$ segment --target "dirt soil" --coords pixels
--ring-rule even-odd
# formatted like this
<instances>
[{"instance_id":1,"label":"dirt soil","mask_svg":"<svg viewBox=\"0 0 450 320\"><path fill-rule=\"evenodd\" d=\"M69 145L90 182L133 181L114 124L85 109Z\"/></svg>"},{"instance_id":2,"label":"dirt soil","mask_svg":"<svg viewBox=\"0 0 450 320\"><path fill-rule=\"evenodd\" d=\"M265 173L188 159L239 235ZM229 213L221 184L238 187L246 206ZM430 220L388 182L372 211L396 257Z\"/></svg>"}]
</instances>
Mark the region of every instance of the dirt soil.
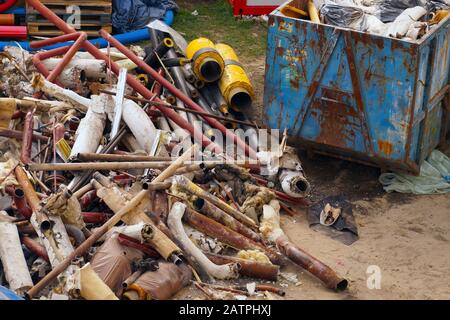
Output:
<instances>
[{"instance_id":1,"label":"dirt soil","mask_svg":"<svg viewBox=\"0 0 450 320\"><path fill-rule=\"evenodd\" d=\"M350 246L345 245L309 228L305 210L297 209L298 215L294 217L284 216L282 220L282 226L293 242L328 265L349 280L349 288L342 293L336 293L324 287L321 282L295 265L285 267L281 272L297 274L298 282L294 283L286 280L279 281L276 285L285 287L287 299L450 299L450 274L449 270L450 252L450 195L419 196L394 193L386 194L378 181L381 170L329 157L316 156L312 159L301 153L301 158L308 177L313 185L312 200L316 201L332 195L342 195L352 202L354 215L359 229L360 239ZM243 57L242 60L248 71L257 92L257 106L263 106L264 78L265 58L249 59ZM369 289L367 283L369 275L367 271L370 266L378 266L381 272L381 289ZM192 287L184 291L178 298L204 298ZM255 108L254 120L261 121L264 113L262 107ZM450 142L443 150L450 157ZM254 280L242 279L241 284Z\"/></svg>"}]
</instances>

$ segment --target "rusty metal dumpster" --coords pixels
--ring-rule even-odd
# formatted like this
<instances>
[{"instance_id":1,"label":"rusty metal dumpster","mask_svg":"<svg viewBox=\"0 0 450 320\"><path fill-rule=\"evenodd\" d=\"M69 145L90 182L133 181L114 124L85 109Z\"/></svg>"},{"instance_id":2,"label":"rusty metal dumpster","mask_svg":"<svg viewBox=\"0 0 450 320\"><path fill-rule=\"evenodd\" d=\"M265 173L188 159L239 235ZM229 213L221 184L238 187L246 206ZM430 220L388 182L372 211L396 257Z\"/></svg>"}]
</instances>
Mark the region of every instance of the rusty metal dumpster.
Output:
<instances>
[{"instance_id":1,"label":"rusty metal dumpster","mask_svg":"<svg viewBox=\"0 0 450 320\"><path fill-rule=\"evenodd\" d=\"M435 31L416 42L411 42L364 33L284 16L280 10L284 5L270 14L269 23L264 105L266 119L269 127L287 129L301 147L320 153L380 167L406 171L417 174L425 158L444 140L450 124L449 114L450 16L443 20Z\"/></svg>"}]
</instances>

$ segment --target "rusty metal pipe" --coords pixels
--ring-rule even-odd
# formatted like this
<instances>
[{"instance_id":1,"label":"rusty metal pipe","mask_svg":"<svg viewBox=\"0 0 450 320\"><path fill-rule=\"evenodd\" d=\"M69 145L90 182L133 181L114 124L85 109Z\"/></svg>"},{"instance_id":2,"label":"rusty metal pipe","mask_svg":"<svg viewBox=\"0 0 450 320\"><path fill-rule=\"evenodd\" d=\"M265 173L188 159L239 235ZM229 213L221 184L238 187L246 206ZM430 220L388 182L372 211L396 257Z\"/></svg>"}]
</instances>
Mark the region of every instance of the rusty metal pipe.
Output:
<instances>
[{"instance_id":1,"label":"rusty metal pipe","mask_svg":"<svg viewBox=\"0 0 450 320\"><path fill-rule=\"evenodd\" d=\"M82 212L83 221L86 223L95 224L101 224L106 223L109 219L111 215L110 215L106 213L96 212Z\"/></svg>"},{"instance_id":2,"label":"rusty metal pipe","mask_svg":"<svg viewBox=\"0 0 450 320\"><path fill-rule=\"evenodd\" d=\"M276 244L279 250L291 260L295 263L303 268L318 278L329 288L338 291L342 291L346 289L348 285L348 281L340 276L333 270L329 267L294 244L290 242L288 238L284 236L277 238Z\"/></svg>"},{"instance_id":3,"label":"rusty metal pipe","mask_svg":"<svg viewBox=\"0 0 450 320\"><path fill-rule=\"evenodd\" d=\"M31 154L32 151L33 137L34 112L28 112L26 115L24 125L22 140L21 159L22 163L27 164L32 163Z\"/></svg>"},{"instance_id":4,"label":"rusty metal pipe","mask_svg":"<svg viewBox=\"0 0 450 320\"><path fill-rule=\"evenodd\" d=\"M35 240L31 238L26 236L22 236L21 239L23 245L29 250L33 253L45 260L45 261L49 263L50 262L46 249L36 241Z\"/></svg>"},{"instance_id":5,"label":"rusty metal pipe","mask_svg":"<svg viewBox=\"0 0 450 320\"><path fill-rule=\"evenodd\" d=\"M199 198L192 203L195 210L200 212L220 223L241 234L257 242L261 242L261 236L222 210L210 203L200 198Z\"/></svg>"},{"instance_id":6,"label":"rusty metal pipe","mask_svg":"<svg viewBox=\"0 0 450 320\"><path fill-rule=\"evenodd\" d=\"M183 217L184 221L194 228L234 248L242 250L258 250L266 254L273 263L279 265L283 263L281 255L280 255L275 251L238 233L214 220L207 217L191 209L187 209Z\"/></svg>"},{"instance_id":7,"label":"rusty metal pipe","mask_svg":"<svg viewBox=\"0 0 450 320\"><path fill-rule=\"evenodd\" d=\"M107 170L121 170L144 169L163 169L169 166L171 162L104 162L106 163L98 162L89 162L87 163L54 163L30 164L27 168L31 171L79 171L100 170L98 171Z\"/></svg>"},{"instance_id":8,"label":"rusty metal pipe","mask_svg":"<svg viewBox=\"0 0 450 320\"><path fill-rule=\"evenodd\" d=\"M87 208L94 200L98 199L97 194L97 190L91 190L82 196L79 200L82 210Z\"/></svg>"},{"instance_id":9,"label":"rusty metal pipe","mask_svg":"<svg viewBox=\"0 0 450 320\"><path fill-rule=\"evenodd\" d=\"M45 231L49 230L52 226L52 224L47 216L44 212L40 204L40 200L33 186L29 180L27 174L21 166L17 166L15 170L15 174L18 181L23 190L28 204L35 215L41 230Z\"/></svg>"},{"instance_id":10,"label":"rusty metal pipe","mask_svg":"<svg viewBox=\"0 0 450 320\"><path fill-rule=\"evenodd\" d=\"M141 162L164 161L170 161L173 159L170 157L144 156L127 155L113 154L108 154L86 153L79 153L77 156L77 160L84 162L94 161L117 162Z\"/></svg>"},{"instance_id":11,"label":"rusty metal pipe","mask_svg":"<svg viewBox=\"0 0 450 320\"><path fill-rule=\"evenodd\" d=\"M33 212L26 202L25 195L24 191L20 188L16 188L14 192L13 200L17 210L22 216L29 220L31 217Z\"/></svg>"},{"instance_id":12,"label":"rusty metal pipe","mask_svg":"<svg viewBox=\"0 0 450 320\"><path fill-rule=\"evenodd\" d=\"M3 137L11 138L19 140L23 140L23 131L12 130L6 129L0 129L0 136ZM40 135L35 134L34 133L32 137L34 142L40 141L46 143L48 143L49 139L48 137Z\"/></svg>"},{"instance_id":13,"label":"rusty metal pipe","mask_svg":"<svg viewBox=\"0 0 450 320\"><path fill-rule=\"evenodd\" d=\"M246 216L242 213L229 205L225 202L221 200L213 195L205 191L187 178L183 176L175 176L174 181L178 187L184 191L188 192L195 195L200 198L210 202L245 225L256 229L257 227L256 223L250 218Z\"/></svg>"},{"instance_id":14,"label":"rusty metal pipe","mask_svg":"<svg viewBox=\"0 0 450 320\"><path fill-rule=\"evenodd\" d=\"M221 255L210 253L204 253L213 263L222 265L234 262L238 262L241 266L239 273L243 276L271 281L277 281L279 272L280 270L279 266L267 263L263 263L255 261L247 260L234 257Z\"/></svg>"}]
</instances>

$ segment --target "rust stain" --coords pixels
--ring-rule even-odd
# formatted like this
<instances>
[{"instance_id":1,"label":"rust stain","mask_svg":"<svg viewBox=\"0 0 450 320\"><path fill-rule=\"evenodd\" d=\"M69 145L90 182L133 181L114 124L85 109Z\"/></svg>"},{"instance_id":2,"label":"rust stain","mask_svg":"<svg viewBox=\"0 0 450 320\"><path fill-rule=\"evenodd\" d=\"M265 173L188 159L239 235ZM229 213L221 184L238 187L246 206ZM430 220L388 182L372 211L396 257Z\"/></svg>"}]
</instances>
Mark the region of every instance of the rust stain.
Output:
<instances>
[{"instance_id":1,"label":"rust stain","mask_svg":"<svg viewBox=\"0 0 450 320\"><path fill-rule=\"evenodd\" d=\"M365 33L353 32L351 32L351 37L355 42L359 42L364 44L365 45L370 45L375 44L379 49L383 49L384 47L384 41L382 38L373 36L369 34Z\"/></svg>"},{"instance_id":2,"label":"rust stain","mask_svg":"<svg viewBox=\"0 0 450 320\"><path fill-rule=\"evenodd\" d=\"M393 150L393 145L391 142L382 140L379 140L378 143L379 150L386 155L389 156L392 154Z\"/></svg>"},{"instance_id":3,"label":"rust stain","mask_svg":"<svg viewBox=\"0 0 450 320\"><path fill-rule=\"evenodd\" d=\"M311 115L317 118L320 124L320 135L316 138L317 142L345 149L352 148L351 145L355 143L356 132L360 131L360 127L355 121L357 113L354 107L346 103L349 98L349 93L344 92L321 87L322 97L314 100L312 107Z\"/></svg>"},{"instance_id":4,"label":"rust stain","mask_svg":"<svg viewBox=\"0 0 450 320\"><path fill-rule=\"evenodd\" d=\"M415 45L410 45L403 42L399 40L392 40L391 43L391 47L393 51L397 49L409 54L414 55L418 51L415 49L419 48Z\"/></svg>"},{"instance_id":5,"label":"rust stain","mask_svg":"<svg viewBox=\"0 0 450 320\"><path fill-rule=\"evenodd\" d=\"M278 55L282 57L284 56L285 52L285 48L281 47L277 47L276 50Z\"/></svg>"}]
</instances>

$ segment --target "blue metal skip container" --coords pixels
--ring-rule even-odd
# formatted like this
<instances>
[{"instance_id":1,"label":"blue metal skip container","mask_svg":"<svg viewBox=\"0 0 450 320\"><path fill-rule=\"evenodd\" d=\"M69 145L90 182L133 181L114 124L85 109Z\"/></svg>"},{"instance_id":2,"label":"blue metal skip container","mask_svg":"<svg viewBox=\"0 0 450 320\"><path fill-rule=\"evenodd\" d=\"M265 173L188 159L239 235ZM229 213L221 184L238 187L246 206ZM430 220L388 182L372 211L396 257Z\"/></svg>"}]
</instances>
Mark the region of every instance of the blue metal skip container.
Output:
<instances>
[{"instance_id":1,"label":"blue metal skip container","mask_svg":"<svg viewBox=\"0 0 450 320\"><path fill-rule=\"evenodd\" d=\"M435 30L416 42L411 42L379 36L288 17L279 12L283 6L271 13L269 20L268 42L264 101L266 121L271 128L287 129L301 147L319 153L389 169L406 171L417 175L420 171L420 166L429 154L444 140L450 126L449 70L450 64L450 16L441 22Z\"/></svg>"}]
</instances>

